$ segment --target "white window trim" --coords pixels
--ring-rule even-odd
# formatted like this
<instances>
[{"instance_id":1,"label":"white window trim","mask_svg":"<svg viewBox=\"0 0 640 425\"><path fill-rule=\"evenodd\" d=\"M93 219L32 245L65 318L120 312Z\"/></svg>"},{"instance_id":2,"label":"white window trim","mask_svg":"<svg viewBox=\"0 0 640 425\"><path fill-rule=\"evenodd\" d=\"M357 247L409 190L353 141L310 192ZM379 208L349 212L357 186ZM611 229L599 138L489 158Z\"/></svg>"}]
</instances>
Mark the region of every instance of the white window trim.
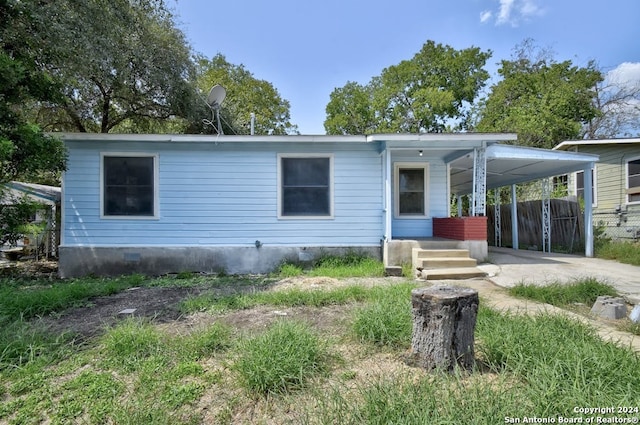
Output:
<instances>
[{"instance_id":1,"label":"white window trim","mask_svg":"<svg viewBox=\"0 0 640 425\"><path fill-rule=\"evenodd\" d=\"M100 152L100 219L111 220L159 220L159 213L159 155L156 153L132 152ZM153 175L154 182L153 195L154 199L153 204L154 214L150 216L122 215L104 215L104 157L149 157L153 159Z\"/></svg>"},{"instance_id":2,"label":"white window trim","mask_svg":"<svg viewBox=\"0 0 640 425\"><path fill-rule=\"evenodd\" d=\"M277 218L283 220L329 220L334 219L334 154L318 154L314 153L310 154L298 153L279 153L277 156ZM325 158L329 159L329 215L311 216L302 215L298 216L294 215L282 215L282 203L283 199L282 188L282 160L287 158Z\"/></svg>"},{"instance_id":3,"label":"white window trim","mask_svg":"<svg viewBox=\"0 0 640 425\"><path fill-rule=\"evenodd\" d=\"M394 165L394 219L422 219L430 217L429 202L429 164L425 162L396 162ZM423 169L425 178L423 183L424 185L424 214L399 214L399 198L400 193L399 186L399 173L400 169Z\"/></svg>"},{"instance_id":4,"label":"white window trim","mask_svg":"<svg viewBox=\"0 0 640 425\"><path fill-rule=\"evenodd\" d=\"M597 179L597 166L594 166L592 176L592 184L593 192L592 203L592 207L597 207L598 202ZM578 171L574 173L573 182L573 193L577 196L578 191L577 180L577 175L582 172L582 173L585 171ZM583 180L584 182L584 177Z\"/></svg>"},{"instance_id":5,"label":"white window trim","mask_svg":"<svg viewBox=\"0 0 640 425\"><path fill-rule=\"evenodd\" d=\"M630 189L629 184L629 162L640 160L640 156L636 156L630 158L625 161L625 171L624 175L625 183L625 201L626 205L640 205L640 201L629 201L629 195L628 190Z\"/></svg>"}]
</instances>

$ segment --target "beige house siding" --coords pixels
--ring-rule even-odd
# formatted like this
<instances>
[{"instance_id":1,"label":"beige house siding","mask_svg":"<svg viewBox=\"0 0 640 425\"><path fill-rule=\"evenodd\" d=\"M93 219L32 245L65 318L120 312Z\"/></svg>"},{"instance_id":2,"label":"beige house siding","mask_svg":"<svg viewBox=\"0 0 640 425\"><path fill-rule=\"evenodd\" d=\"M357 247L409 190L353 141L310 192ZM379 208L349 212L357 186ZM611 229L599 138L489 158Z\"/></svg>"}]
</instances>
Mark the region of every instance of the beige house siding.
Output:
<instances>
[{"instance_id":1,"label":"beige house siding","mask_svg":"<svg viewBox=\"0 0 640 425\"><path fill-rule=\"evenodd\" d=\"M608 235L615 238L624 239L635 239L640 237L640 203L627 203L627 161L640 158L640 143L616 143L612 141L607 144L604 140L602 144L585 144L577 146L571 146L566 150L599 155L600 159L595 165L594 182L595 193L593 209L594 224L605 228ZM576 195L576 176L574 172L569 178L568 185L570 195Z\"/></svg>"}]
</instances>

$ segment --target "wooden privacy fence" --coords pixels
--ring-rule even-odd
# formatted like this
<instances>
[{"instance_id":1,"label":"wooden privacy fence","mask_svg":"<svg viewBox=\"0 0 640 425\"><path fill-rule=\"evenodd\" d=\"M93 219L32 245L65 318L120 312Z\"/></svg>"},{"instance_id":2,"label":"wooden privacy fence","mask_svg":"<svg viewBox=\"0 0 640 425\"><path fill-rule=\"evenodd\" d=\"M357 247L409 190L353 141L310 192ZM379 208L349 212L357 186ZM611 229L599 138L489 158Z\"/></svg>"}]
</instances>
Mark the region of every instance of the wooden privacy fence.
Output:
<instances>
[{"instance_id":1,"label":"wooden privacy fence","mask_svg":"<svg viewBox=\"0 0 640 425\"><path fill-rule=\"evenodd\" d=\"M578 202L559 199L550 199L551 228L551 242L552 250L557 251L574 252L579 250L583 247L584 235L584 220ZM542 224L542 201L537 200L517 203L519 249L531 249L542 250L543 241ZM512 247L512 233L511 204L500 205L501 231L501 246ZM490 245L496 246L495 229L495 213L493 205L488 205L487 209L488 227L488 241Z\"/></svg>"}]
</instances>

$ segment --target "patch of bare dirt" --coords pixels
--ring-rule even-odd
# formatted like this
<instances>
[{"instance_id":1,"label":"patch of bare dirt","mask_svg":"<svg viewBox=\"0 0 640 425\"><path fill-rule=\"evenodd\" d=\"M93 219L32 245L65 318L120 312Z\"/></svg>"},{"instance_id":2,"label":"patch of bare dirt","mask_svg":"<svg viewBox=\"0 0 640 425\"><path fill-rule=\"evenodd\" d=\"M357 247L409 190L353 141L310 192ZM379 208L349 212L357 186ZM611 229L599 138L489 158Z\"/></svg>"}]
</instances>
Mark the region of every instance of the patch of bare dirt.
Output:
<instances>
[{"instance_id":1,"label":"patch of bare dirt","mask_svg":"<svg viewBox=\"0 0 640 425\"><path fill-rule=\"evenodd\" d=\"M49 260L39 260L35 261L31 260L23 261L8 261L0 259L0 277L25 277L42 279L42 278L54 280L58 278L58 265L57 261Z\"/></svg>"},{"instance_id":2,"label":"patch of bare dirt","mask_svg":"<svg viewBox=\"0 0 640 425\"><path fill-rule=\"evenodd\" d=\"M98 297L89 300L86 305L68 309L61 313L42 318L41 322L54 332L69 332L82 337L89 337L127 317L136 317L147 318L160 325L168 332L179 334L187 333L217 321L222 321L236 328L251 331L266 327L279 318L293 318L305 321L320 329L328 329L339 325L340 318L344 316L344 306L332 306L317 308L294 307L290 308L259 307L217 315L202 313L183 315L179 308L180 303L189 297L212 291L222 294L236 293L240 290L256 290L251 287L230 285L213 289L205 287L150 287L132 288L114 295ZM337 279L322 277L297 277L284 279L264 289L269 290L283 290L297 288L308 290L329 289L341 286L356 284L371 286L396 282L396 278L367 278Z\"/></svg>"},{"instance_id":3,"label":"patch of bare dirt","mask_svg":"<svg viewBox=\"0 0 640 425\"><path fill-rule=\"evenodd\" d=\"M89 337L125 318L134 316L150 319L157 323L164 323L184 320L183 316L178 308L180 302L189 297L202 291L197 288L167 287L153 287L149 288L132 288L113 295L97 297L89 300L85 306L68 309L60 314L50 316L42 319L43 323L54 332L69 332L84 337Z\"/></svg>"}]
</instances>

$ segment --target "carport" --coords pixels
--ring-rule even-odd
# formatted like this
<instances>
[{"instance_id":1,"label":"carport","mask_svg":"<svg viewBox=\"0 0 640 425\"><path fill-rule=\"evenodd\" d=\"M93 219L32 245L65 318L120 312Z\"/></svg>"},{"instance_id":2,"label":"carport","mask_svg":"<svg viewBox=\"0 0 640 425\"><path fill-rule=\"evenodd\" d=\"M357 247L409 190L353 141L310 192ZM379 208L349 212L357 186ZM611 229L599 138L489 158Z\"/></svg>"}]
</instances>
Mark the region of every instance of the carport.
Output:
<instances>
[{"instance_id":1,"label":"carport","mask_svg":"<svg viewBox=\"0 0 640 425\"><path fill-rule=\"evenodd\" d=\"M584 190L585 256L593 257L592 188L591 170L599 159L598 155L523 147L510 145L492 144L447 159L450 172L450 191L460 199L466 195L470 195L470 216L486 216L486 202L488 190L511 186L512 244L515 250L518 246L518 234L516 184L539 180L543 181L542 217L543 251L550 251L550 220L549 203L551 191L551 177L584 170ZM457 215L462 215L460 209Z\"/></svg>"}]
</instances>

